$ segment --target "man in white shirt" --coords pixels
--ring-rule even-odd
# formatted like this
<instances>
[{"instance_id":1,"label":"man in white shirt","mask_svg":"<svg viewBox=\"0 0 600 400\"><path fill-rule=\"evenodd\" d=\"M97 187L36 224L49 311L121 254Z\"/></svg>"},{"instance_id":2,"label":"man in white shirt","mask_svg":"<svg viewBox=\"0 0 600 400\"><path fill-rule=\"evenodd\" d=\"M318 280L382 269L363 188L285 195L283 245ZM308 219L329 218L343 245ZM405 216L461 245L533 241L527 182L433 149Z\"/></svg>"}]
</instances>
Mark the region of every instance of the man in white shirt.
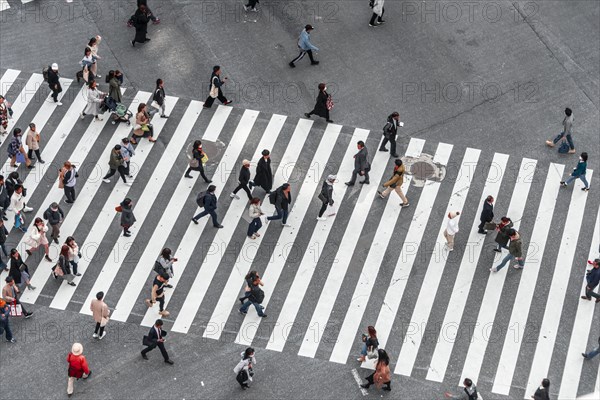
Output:
<instances>
[{"instance_id":1,"label":"man in white shirt","mask_svg":"<svg viewBox=\"0 0 600 400\"><path fill-rule=\"evenodd\" d=\"M444 231L444 237L446 238L446 242L445 246L447 247L448 251L453 251L454 243L454 238L455 234L459 231L458 221L458 217L461 213L457 211L451 211L448 215L448 220L446 229Z\"/></svg>"}]
</instances>

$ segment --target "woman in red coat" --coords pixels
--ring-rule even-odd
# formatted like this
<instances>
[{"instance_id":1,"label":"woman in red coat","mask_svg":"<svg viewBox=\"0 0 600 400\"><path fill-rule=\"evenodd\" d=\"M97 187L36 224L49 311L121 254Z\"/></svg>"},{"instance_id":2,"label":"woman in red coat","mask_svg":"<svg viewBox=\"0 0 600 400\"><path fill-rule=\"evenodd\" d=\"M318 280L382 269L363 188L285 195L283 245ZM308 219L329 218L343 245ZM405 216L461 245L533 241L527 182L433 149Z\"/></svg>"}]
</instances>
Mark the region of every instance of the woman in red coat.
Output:
<instances>
[{"instance_id":1,"label":"woman in red coat","mask_svg":"<svg viewBox=\"0 0 600 400\"><path fill-rule=\"evenodd\" d=\"M69 397L73 394L74 387L73 387L75 379L81 379L79 378L87 379L91 374L86 358L82 354L83 350L83 346L79 343L73 343L71 352L67 355L67 362L69 363L68 372L68 380L67 393Z\"/></svg>"}]
</instances>

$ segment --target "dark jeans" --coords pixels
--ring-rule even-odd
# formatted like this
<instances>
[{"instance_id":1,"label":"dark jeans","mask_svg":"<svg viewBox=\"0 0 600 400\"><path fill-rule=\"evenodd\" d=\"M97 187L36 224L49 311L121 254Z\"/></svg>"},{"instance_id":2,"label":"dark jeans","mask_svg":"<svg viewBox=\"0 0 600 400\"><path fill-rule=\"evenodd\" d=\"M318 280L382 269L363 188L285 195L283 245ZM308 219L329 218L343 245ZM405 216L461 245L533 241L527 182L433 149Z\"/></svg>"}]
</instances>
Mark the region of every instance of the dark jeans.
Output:
<instances>
[{"instance_id":1,"label":"dark jeans","mask_svg":"<svg viewBox=\"0 0 600 400\"><path fill-rule=\"evenodd\" d=\"M322 216L326 210L328 206L328 202L323 202L321 208L320 208L318 216L319 218L322 217Z\"/></svg>"},{"instance_id":2,"label":"dark jeans","mask_svg":"<svg viewBox=\"0 0 600 400\"><path fill-rule=\"evenodd\" d=\"M277 214L266 218L270 221L275 220L282 219L282 223L285 224L286 224L288 215L288 210L282 209L280 209L275 211Z\"/></svg>"},{"instance_id":3,"label":"dark jeans","mask_svg":"<svg viewBox=\"0 0 600 400\"><path fill-rule=\"evenodd\" d=\"M118 171L124 183L125 182L126 183L125 171L125 167L123 166L119 166L117 170L113 169L111 169L103 179L107 179L111 177Z\"/></svg>"},{"instance_id":4,"label":"dark jeans","mask_svg":"<svg viewBox=\"0 0 600 400\"><path fill-rule=\"evenodd\" d=\"M4 329L6 340L10 340L9 341L13 339L13 335L10 327L10 323L8 319L11 317L7 317L7 319L3 321L1 319L0 322L0 328Z\"/></svg>"},{"instance_id":5,"label":"dark jeans","mask_svg":"<svg viewBox=\"0 0 600 400\"><path fill-rule=\"evenodd\" d=\"M52 230L51 231L51 238L54 239L58 239L58 238L60 234L60 229L61 223L57 224L50 225Z\"/></svg>"},{"instance_id":6,"label":"dark jeans","mask_svg":"<svg viewBox=\"0 0 600 400\"><path fill-rule=\"evenodd\" d=\"M587 298L593 297L597 299L600 299L600 294L594 292L594 290L589 288L590 287L586 286L586 294L585 294Z\"/></svg>"},{"instance_id":7,"label":"dark jeans","mask_svg":"<svg viewBox=\"0 0 600 400\"><path fill-rule=\"evenodd\" d=\"M76 198L76 194L75 189L74 187L70 187L65 185L64 188L64 192L66 197L68 201L74 202Z\"/></svg>"},{"instance_id":8,"label":"dark jeans","mask_svg":"<svg viewBox=\"0 0 600 400\"><path fill-rule=\"evenodd\" d=\"M248 300L240 307L240 312L244 313L248 312L247 311L251 304L252 305L254 306L257 312L258 316L262 317L264 315L263 310L264 307L258 303L253 302L249 300Z\"/></svg>"},{"instance_id":9,"label":"dark jeans","mask_svg":"<svg viewBox=\"0 0 600 400\"><path fill-rule=\"evenodd\" d=\"M41 154L40 156L40 151L39 149L35 150L29 149L28 152L28 158L30 159L34 158L33 157L32 158L34 151L36 155L38 160L42 161Z\"/></svg>"},{"instance_id":10,"label":"dark jeans","mask_svg":"<svg viewBox=\"0 0 600 400\"><path fill-rule=\"evenodd\" d=\"M299 61L307 54L308 54L310 61L311 59L311 63L315 62L313 55L312 50L304 50L300 48L300 52L298 56L293 60L292 59L291 63L294 64Z\"/></svg>"},{"instance_id":11,"label":"dark jeans","mask_svg":"<svg viewBox=\"0 0 600 400\"><path fill-rule=\"evenodd\" d=\"M566 137L567 141L571 150L575 149L574 144L572 138L570 134L567 134ZM565 135L565 132L562 132L556 136L553 141L554 144L558 143Z\"/></svg>"},{"instance_id":12,"label":"dark jeans","mask_svg":"<svg viewBox=\"0 0 600 400\"><path fill-rule=\"evenodd\" d=\"M125 168L124 172L126 176L129 176L131 171L130 170L130 161L126 161L125 164Z\"/></svg>"},{"instance_id":13,"label":"dark jeans","mask_svg":"<svg viewBox=\"0 0 600 400\"><path fill-rule=\"evenodd\" d=\"M382 12L381 16L379 16L375 13L372 14L372 19L371 17L370 23L371 25L375 25L376 19L380 24L382 21L382 20L385 10L386 9L382 8Z\"/></svg>"},{"instance_id":14,"label":"dark jeans","mask_svg":"<svg viewBox=\"0 0 600 400\"><path fill-rule=\"evenodd\" d=\"M390 154L397 154L396 151L396 137L394 134L394 136L388 139L388 137L384 136L384 138L381 144L380 149L385 149L387 143L389 142L390 144Z\"/></svg>"},{"instance_id":15,"label":"dark jeans","mask_svg":"<svg viewBox=\"0 0 600 400\"><path fill-rule=\"evenodd\" d=\"M237 194L238 191L242 189L245 191L250 201L252 198L251 192L246 183L245 184L239 183L239 184L233 191L234 194Z\"/></svg>"},{"instance_id":16,"label":"dark jeans","mask_svg":"<svg viewBox=\"0 0 600 400\"><path fill-rule=\"evenodd\" d=\"M151 351L157 347L158 347L165 361L170 359L169 358L168 354L164 346L164 342L159 342L157 341L156 343L151 345L147 347L143 350L140 352L144 355Z\"/></svg>"},{"instance_id":17,"label":"dark jeans","mask_svg":"<svg viewBox=\"0 0 600 400\"><path fill-rule=\"evenodd\" d=\"M52 91L52 97L54 101L54 102L58 102L58 96L61 91L62 93L62 88L60 84L58 84L56 88L55 88L51 86L50 88Z\"/></svg>"},{"instance_id":18,"label":"dark jeans","mask_svg":"<svg viewBox=\"0 0 600 400\"><path fill-rule=\"evenodd\" d=\"M247 233L247 236L251 236L255 233L262 227L262 223L259 217L252 219L252 222L250 222Z\"/></svg>"},{"instance_id":19,"label":"dark jeans","mask_svg":"<svg viewBox=\"0 0 600 400\"><path fill-rule=\"evenodd\" d=\"M70 265L72 266L72 272L75 276L78 272L77 270L78 268L78 263L74 262L75 261L70 261Z\"/></svg>"},{"instance_id":20,"label":"dark jeans","mask_svg":"<svg viewBox=\"0 0 600 400\"><path fill-rule=\"evenodd\" d=\"M199 171L202 177L206 182L210 181L210 180L205 174L204 168L201 161L200 163L199 161L199 166L194 168L190 167L187 169L185 175L189 175L191 171Z\"/></svg>"},{"instance_id":21,"label":"dark jeans","mask_svg":"<svg viewBox=\"0 0 600 400\"><path fill-rule=\"evenodd\" d=\"M356 181L357 176L358 176L360 171L358 170L353 170L352 175L350 182L350 183L354 184ZM369 174L370 168L368 168L364 170L364 180L365 182L369 182Z\"/></svg>"},{"instance_id":22,"label":"dark jeans","mask_svg":"<svg viewBox=\"0 0 600 400\"><path fill-rule=\"evenodd\" d=\"M220 225L218 221L218 218L216 213L215 210L206 210L205 208L205 210L193 217L193 219L197 221L199 219L205 216L210 214L214 226L216 227Z\"/></svg>"},{"instance_id":23,"label":"dark jeans","mask_svg":"<svg viewBox=\"0 0 600 400\"><path fill-rule=\"evenodd\" d=\"M5 245L5 243L1 243L0 246L0 248L4 254L5 257L8 257L8 254ZM7 263L4 262L1 256L0 257L0 269L3 269L7 268ZM8 260L7 261L8 263Z\"/></svg>"},{"instance_id":24,"label":"dark jeans","mask_svg":"<svg viewBox=\"0 0 600 400\"><path fill-rule=\"evenodd\" d=\"M374 384L374 376L375 372L365 378L367 381L369 386ZM391 389L391 381L387 381L389 382L384 382L383 384L387 385L387 387Z\"/></svg>"},{"instance_id":25,"label":"dark jeans","mask_svg":"<svg viewBox=\"0 0 600 400\"><path fill-rule=\"evenodd\" d=\"M215 98L214 98L209 95L206 100L204 104L205 109L206 108L210 108L214 102L215 100ZM223 103L225 103L227 102L227 98L224 96L222 91L221 88L218 88L218 94L217 99Z\"/></svg>"},{"instance_id":26,"label":"dark jeans","mask_svg":"<svg viewBox=\"0 0 600 400\"><path fill-rule=\"evenodd\" d=\"M97 322L95 328L94 333L100 335L98 336L102 336L104 332L105 327L101 326L101 323L99 322Z\"/></svg>"}]
</instances>

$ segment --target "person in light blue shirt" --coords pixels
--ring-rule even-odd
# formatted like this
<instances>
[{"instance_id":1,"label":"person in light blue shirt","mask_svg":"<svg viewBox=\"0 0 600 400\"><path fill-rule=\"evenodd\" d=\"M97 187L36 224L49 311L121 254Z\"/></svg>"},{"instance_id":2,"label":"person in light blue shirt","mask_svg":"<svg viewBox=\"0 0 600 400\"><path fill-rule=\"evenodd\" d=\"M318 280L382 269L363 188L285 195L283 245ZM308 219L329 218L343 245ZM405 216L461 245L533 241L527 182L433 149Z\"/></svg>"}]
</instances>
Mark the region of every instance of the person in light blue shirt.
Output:
<instances>
[{"instance_id":1,"label":"person in light blue shirt","mask_svg":"<svg viewBox=\"0 0 600 400\"><path fill-rule=\"evenodd\" d=\"M295 63L300 61L307 53L311 61L311 65L318 65L319 61L314 60L312 51L319 51L319 49L311 43L310 38L310 32L314 29L312 25L309 24L305 26L305 29L301 33L298 42L298 47L300 50L300 54L293 60L289 63L290 67L295 68Z\"/></svg>"}]
</instances>

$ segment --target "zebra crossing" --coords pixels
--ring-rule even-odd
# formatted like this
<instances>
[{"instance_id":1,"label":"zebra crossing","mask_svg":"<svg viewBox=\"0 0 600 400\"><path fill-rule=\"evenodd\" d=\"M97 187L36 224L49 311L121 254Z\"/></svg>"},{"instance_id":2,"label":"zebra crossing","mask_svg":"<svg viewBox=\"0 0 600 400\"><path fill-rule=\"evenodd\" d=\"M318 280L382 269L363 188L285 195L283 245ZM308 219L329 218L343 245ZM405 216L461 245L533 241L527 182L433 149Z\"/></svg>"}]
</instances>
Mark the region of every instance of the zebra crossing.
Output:
<instances>
[{"instance_id":1,"label":"zebra crossing","mask_svg":"<svg viewBox=\"0 0 600 400\"><path fill-rule=\"evenodd\" d=\"M103 121L79 120L79 112L86 106L85 92L67 79L63 79L62 108L46 101L48 91L40 74L27 74L8 69L1 75L0 85L14 112L8 129L34 122L42 134L41 152L47 164L29 171L18 168L39 217L51 202L60 202L64 194L57 186L56 167L66 160L81 166L77 202L64 208L66 215L61 228L64 237L74 234L83 251L76 288L50 279L52 263L30 256L27 260L36 290L25 290L21 301L90 315L89 303L98 291L104 291L114 320L150 326L158 316L157 307L147 308L142 301L149 296L153 262L165 245L175 249L175 273L165 299L171 330L184 334L194 332L208 338L352 365L362 333L368 324L376 326L381 347L389 350L395 374L455 385L468 375L482 391L529 398L542 378L554 374L553 384L563 398L574 398L589 387L579 381L584 367L580 353L597 339L598 312L592 302L579 302L586 259L598 258L600 214L597 206L577 181L572 189L560 189L559 182L571 166L551 162L548 166L528 157L517 161L510 155L411 138L403 153L410 158L432 153L434 163L449 170L443 181L428 180L421 189L411 185L412 176L408 174L402 188L411 201L411 208L401 209L395 193L381 201L376 190L391 172L390 154L374 151L379 141L375 132L308 120L219 106L213 110L203 110L201 101L167 97L167 112L172 118L152 120L157 144L141 141L131 162L135 176L132 186L102 183L111 148L130 133L131 126L107 124L107 114ZM293 199L288 228L271 221L255 241L245 237L247 201L229 199L243 158L256 161L265 147L273 150L274 187L290 181ZM502 256L488 256L490 239L476 233L483 200L489 195L496 197L496 206L515 221L515 227L525 232L526 265L522 272L507 268L493 275L486 271ZM186 145L197 138L206 143L224 143L222 154L209 155L209 174L218 188L218 214L224 229L214 230L204 218L194 225L189 219L199 211L192 198L207 185L184 177ZM247 271L258 269L264 282L266 319L261 319L252 311L240 318L236 305ZM347 187L358 140L364 140L371 151L371 185ZM323 221L315 221L321 183L328 174L338 175L333 194L338 213ZM115 207L126 197L132 197L137 220L130 238L120 235ZM447 213L460 210L461 226L454 253L443 248ZM138 104L150 100L151 92L126 92L130 111L135 114ZM24 251L26 236L12 230L8 244ZM536 300L544 309L540 328L531 328ZM557 232L554 223L559 213L565 213L564 228ZM468 319L474 323L468 339L463 338L463 326ZM570 333L566 350L557 343L565 331ZM269 216L275 208L266 201L261 208ZM535 345L525 348L525 337L536 336ZM543 276L551 276L549 287L539 287ZM594 220L593 232L585 230L585 219ZM2 168L2 175L12 172L8 159ZM545 257L555 247L558 251L552 260ZM373 368L373 361L364 362L362 368ZM579 254L579 247L589 248L589 253ZM542 302L533 295L544 293ZM59 249L52 244L53 258ZM588 362L584 368L599 368ZM593 170L586 171L591 183ZM506 322L497 318L506 313Z\"/></svg>"}]
</instances>

